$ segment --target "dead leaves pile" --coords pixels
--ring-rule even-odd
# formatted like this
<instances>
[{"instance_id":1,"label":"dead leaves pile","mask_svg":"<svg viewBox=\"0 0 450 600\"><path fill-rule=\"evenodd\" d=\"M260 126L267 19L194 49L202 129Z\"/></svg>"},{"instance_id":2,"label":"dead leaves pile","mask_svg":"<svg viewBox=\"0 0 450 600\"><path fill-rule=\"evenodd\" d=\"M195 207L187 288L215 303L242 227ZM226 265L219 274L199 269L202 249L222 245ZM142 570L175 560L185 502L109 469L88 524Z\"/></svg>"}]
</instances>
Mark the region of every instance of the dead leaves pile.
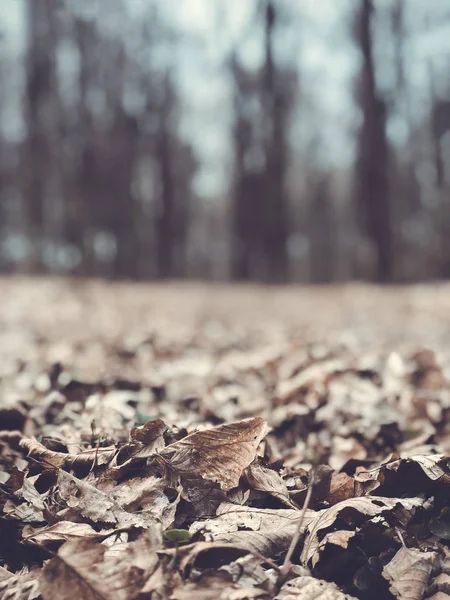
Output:
<instances>
[{"instance_id":1,"label":"dead leaves pile","mask_svg":"<svg viewBox=\"0 0 450 600\"><path fill-rule=\"evenodd\" d=\"M145 287L117 286L112 292L98 284L77 287L43 281L32 294L24 281L7 284L6 303L0 310L0 600L53 599L231 599L326 600L392 598L410 600L450 598L450 430L447 424L450 408L450 358L442 338L449 327L445 311L438 315L439 327L427 309L430 292L408 296L410 327L406 344L402 340L400 301L391 322L380 312L382 324L349 316L358 288L329 315L336 297L316 292L316 309L326 315L312 325L284 293L263 303L258 292L231 295L211 308L199 291L159 288L149 301ZM429 334L428 347L416 341L424 323ZM186 291L188 300L173 299ZM374 305L361 299L364 310Z\"/></svg>"}]
</instances>

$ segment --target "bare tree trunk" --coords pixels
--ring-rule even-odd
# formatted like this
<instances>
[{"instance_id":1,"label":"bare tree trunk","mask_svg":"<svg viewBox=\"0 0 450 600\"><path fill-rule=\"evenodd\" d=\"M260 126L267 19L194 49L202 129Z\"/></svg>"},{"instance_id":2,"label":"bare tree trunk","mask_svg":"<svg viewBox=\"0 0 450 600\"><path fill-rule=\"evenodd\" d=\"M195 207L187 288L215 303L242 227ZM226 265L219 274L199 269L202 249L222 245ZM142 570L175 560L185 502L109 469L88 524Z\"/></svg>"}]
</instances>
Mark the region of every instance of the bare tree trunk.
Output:
<instances>
[{"instance_id":1,"label":"bare tree trunk","mask_svg":"<svg viewBox=\"0 0 450 600\"><path fill-rule=\"evenodd\" d=\"M117 107L114 128L113 143L111 163L111 173L108 186L109 192L106 196L113 200L113 231L116 241L116 254L114 266L114 276L120 278L136 278L139 270L139 245L136 233L136 221L135 217L136 205L132 185L135 162L138 130L135 118L125 114L122 107Z\"/></svg>"},{"instance_id":2,"label":"bare tree trunk","mask_svg":"<svg viewBox=\"0 0 450 600\"><path fill-rule=\"evenodd\" d=\"M292 95L292 84L288 73L277 65L274 57L276 14L275 4L269 0L259 5L264 9L263 15L265 61L261 71L254 74L241 67L235 57L231 66L235 84L235 119L234 134L235 174L233 198L231 271L233 277L240 280L251 279L272 282L283 282L289 278L289 270L287 246L288 236L287 194L285 189L288 155L287 125L290 114ZM255 104L259 106L259 111L254 109Z\"/></svg>"},{"instance_id":3,"label":"bare tree trunk","mask_svg":"<svg viewBox=\"0 0 450 600\"><path fill-rule=\"evenodd\" d=\"M28 46L26 68L27 75L26 86L26 122L28 131L24 149L23 163L25 168L25 201L28 231L31 248L29 256L29 270L36 272L44 269L43 256L43 247L46 231L46 208L49 198L50 183L54 173L53 157L58 143L55 128L57 121L57 86L55 62L56 47L55 28L55 12L58 4L52 0L28 0L26 4L28 32Z\"/></svg>"},{"instance_id":4,"label":"bare tree trunk","mask_svg":"<svg viewBox=\"0 0 450 600\"><path fill-rule=\"evenodd\" d=\"M288 108L279 72L275 66L273 53L274 41L274 30L276 19L276 12L275 5L271 0L266 3L265 18L265 61L263 81L268 130L266 141L266 168L263 187L263 196L265 216L264 249L267 258L266 265L266 277L269 282L282 282L288 280L288 266L287 243L288 232L287 219L287 203L285 187L285 179L287 163L286 121Z\"/></svg>"},{"instance_id":5,"label":"bare tree trunk","mask_svg":"<svg viewBox=\"0 0 450 600\"><path fill-rule=\"evenodd\" d=\"M157 276L163 279L173 276L175 236L174 225L176 209L175 198L175 184L172 163L172 156L173 152L171 136L171 119L175 101L173 85L168 73L164 81L164 99L159 113L160 124L156 139L156 159L159 166L160 192L156 230Z\"/></svg>"},{"instance_id":6,"label":"bare tree trunk","mask_svg":"<svg viewBox=\"0 0 450 600\"><path fill-rule=\"evenodd\" d=\"M356 198L362 225L376 251L376 279L381 282L390 281L393 276L394 262L391 227L389 171L389 149L386 134L386 104L378 92L375 79L375 67L373 54L372 21L374 9L372 0L361 0L355 28L356 39L362 56L362 65L359 84L359 98L363 115L363 121L359 136L359 146L356 170Z\"/></svg>"},{"instance_id":7,"label":"bare tree trunk","mask_svg":"<svg viewBox=\"0 0 450 600\"><path fill-rule=\"evenodd\" d=\"M333 281L336 272L337 252L336 227L336 221L331 200L328 175L324 174L318 176L311 187L312 193L310 213L311 261L311 270L312 280L317 283L324 283Z\"/></svg>"},{"instance_id":8,"label":"bare tree trunk","mask_svg":"<svg viewBox=\"0 0 450 600\"><path fill-rule=\"evenodd\" d=\"M434 151L434 159L435 163L437 192L440 196L440 202L439 221L436 228L439 236L439 240L438 273L440 277L446 278L450 278L450 245L449 241L450 237L450 211L448 205L448 184L446 181L445 162L445 157L443 156L442 141L443 136L450 130L450 101L446 100L439 100L436 96L434 89L432 72L430 72L432 88L432 109L431 113L432 121L432 140Z\"/></svg>"},{"instance_id":9,"label":"bare tree trunk","mask_svg":"<svg viewBox=\"0 0 450 600\"><path fill-rule=\"evenodd\" d=\"M260 207L254 206L257 201L261 202L259 191L259 185L260 179L259 174L251 173L246 166L246 157L251 149L252 141L252 126L242 113L243 106L238 97L246 94L246 86L241 85L236 91L237 96L235 103L236 120L234 130L234 139L236 172L233 194L231 262L231 274L233 278L239 281L249 280L255 277L255 255L262 250L261 230L262 228ZM235 69L235 78L238 79L239 75ZM241 77L245 74L240 72Z\"/></svg>"}]
</instances>

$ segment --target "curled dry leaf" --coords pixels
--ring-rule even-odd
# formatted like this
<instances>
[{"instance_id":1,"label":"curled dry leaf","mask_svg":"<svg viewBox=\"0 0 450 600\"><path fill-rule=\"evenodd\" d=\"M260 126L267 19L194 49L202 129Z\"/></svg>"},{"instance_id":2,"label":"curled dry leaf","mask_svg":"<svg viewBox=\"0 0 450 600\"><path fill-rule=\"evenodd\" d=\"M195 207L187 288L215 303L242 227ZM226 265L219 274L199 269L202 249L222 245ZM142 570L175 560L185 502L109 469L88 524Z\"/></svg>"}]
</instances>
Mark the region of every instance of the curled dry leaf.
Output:
<instances>
[{"instance_id":1,"label":"curled dry leaf","mask_svg":"<svg viewBox=\"0 0 450 600\"><path fill-rule=\"evenodd\" d=\"M180 476L181 483L183 491L183 497L190 502L190 508L197 518L212 517L221 503L226 501L227 497L225 493L220 487L218 483L203 479L196 471L184 471Z\"/></svg>"},{"instance_id":2,"label":"curled dry leaf","mask_svg":"<svg viewBox=\"0 0 450 600\"><path fill-rule=\"evenodd\" d=\"M238 545L245 548L251 553L270 557L286 551L301 519L301 511L291 509L262 509L230 504L222 504L217 511L217 518L207 520L202 524L197 524L191 527L191 533L200 530L212 536L215 541ZM302 523L302 531L304 531L315 517L317 513L311 510L307 510Z\"/></svg>"},{"instance_id":3,"label":"curled dry leaf","mask_svg":"<svg viewBox=\"0 0 450 600\"><path fill-rule=\"evenodd\" d=\"M57 555L45 565L41 579L41 589L44 600L52 600L56 597L60 600L73 600L81 598L88 600L98 600L102 599L109 600L125 600L127 596L127 584L125 572L117 563L104 564L105 547L99 544L92 543L87 540L80 540L76 542L67 542L62 546Z\"/></svg>"},{"instance_id":4,"label":"curled dry leaf","mask_svg":"<svg viewBox=\"0 0 450 600\"><path fill-rule=\"evenodd\" d=\"M63 471L58 471L58 489L60 497L65 502L68 509L95 523L112 525L121 529L126 529L132 527L148 528L158 522L161 515L161 510L169 506L169 500L163 495L163 505L146 511L127 510L118 503L112 494L108 495L98 489L91 483L77 478L70 474ZM60 517L64 517L64 512L59 512ZM134 508L132 499L129 505Z\"/></svg>"},{"instance_id":5,"label":"curled dry leaf","mask_svg":"<svg viewBox=\"0 0 450 600\"><path fill-rule=\"evenodd\" d=\"M151 573L155 566L156 556L148 542L140 538L136 542L118 545L108 549L103 545L87 540L78 540L66 542L59 550L57 555L46 564L42 572L40 583L43 600L78 600L82 598L88 600L126 600L134 596L141 588L145 581L146 575Z\"/></svg>"},{"instance_id":6,"label":"curled dry leaf","mask_svg":"<svg viewBox=\"0 0 450 600\"><path fill-rule=\"evenodd\" d=\"M40 494L34 485L36 477L28 477L23 479L21 487L16 492L12 499L8 499L3 506L3 511L9 518L26 523L34 523L45 522L44 512L45 506L46 494ZM18 498L24 501L17 505Z\"/></svg>"},{"instance_id":7,"label":"curled dry leaf","mask_svg":"<svg viewBox=\"0 0 450 600\"><path fill-rule=\"evenodd\" d=\"M424 472L431 480L435 481L439 479L446 473L442 467L442 464L448 462L446 456L442 454L441 455L418 455L412 456L409 460L414 462L418 464ZM448 469L447 472L448 475Z\"/></svg>"},{"instance_id":8,"label":"curled dry leaf","mask_svg":"<svg viewBox=\"0 0 450 600\"><path fill-rule=\"evenodd\" d=\"M416 508L422 506L423 502L420 498L400 499L377 497L359 497L346 500L316 514L308 526L307 535L301 557L304 564L311 560L320 549L320 539L324 531L333 525L338 517L348 518L353 522L358 520L363 521L386 512L392 511L397 505L404 509L414 512Z\"/></svg>"},{"instance_id":9,"label":"curled dry leaf","mask_svg":"<svg viewBox=\"0 0 450 600\"><path fill-rule=\"evenodd\" d=\"M252 599L268 600L269 596L265 590L255 587L243 587L239 580L236 584L229 575L221 569L206 573L199 582L192 582L188 581L184 586L177 589L170 595L171 600L190 600L194 598L198 600L254 600Z\"/></svg>"},{"instance_id":10,"label":"curled dry leaf","mask_svg":"<svg viewBox=\"0 0 450 600\"><path fill-rule=\"evenodd\" d=\"M430 454L428 455L413 455L407 458L400 458L393 460L392 459L384 465L383 465L386 469L395 471L404 464L411 463L417 464L427 476L427 477L433 481L440 479L445 473L444 469L442 467L442 463L447 460L444 454Z\"/></svg>"},{"instance_id":11,"label":"curled dry leaf","mask_svg":"<svg viewBox=\"0 0 450 600\"><path fill-rule=\"evenodd\" d=\"M344 593L333 583L307 576L297 577L286 582L282 587L280 591L274 600L356 600L356 598Z\"/></svg>"},{"instance_id":12,"label":"curled dry leaf","mask_svg":"<svg viewBox=\"0 0 450 600\"><path fill-rule=\"evenodd\" d=\"M20 446L26 450L27 450L29 456L52 467L61 468L66 462L66 460L72 458L70 455L64 453L51 451L46 448L34 438L23 438L20 442Z\"/></svg>"},{"instance_id":13,"label":"curled dry leaf","mask_svg":"<svg viewBox=\"0 0 450 600\"><path fill-rule=\"evenodd\" d=\"M24 542L44 545L55 542L65 541L76 538L97 538L102 536L97 532L87 523L79 523L67 521L60 521L54 525L41 528L34 528L30 526L23 527L22 538ZM104 535L109 532L103 532L102 535Z\"/></svg>"},{"instance_id":14,"label":"curled dry leaf","mask_svg":"<svg viewBox=\"0 0 450 600\"><path fill-rule=\"evenodd\" d=\"M115 455L117 451L115 446L100 448L93 448L74 455L66 453L53 451L50 450L33 438L23 438L20 442L21 447L25 448L28 452L29 456L46 465L50 465L59 468L74 466L75 464L80 465L92 466L94 464L101 465L108 464Z\"/></svg>"},{"instance_id":15,"label":"curled dry leaf","mask_svg":"<svg viewBox=\"0 0 450 600\"><path fill-rule=\"evenodd\" d=\"M331 374L337 372L345 367L345 364L342 360L333 360L318 362L308 367L290 379L283 380L277 385L276 395L280 402L286 403L295 399L299 396L301 397L303 388L308 388L317 382L322 382Z\"/></svg>"},{"instance_id":16,"label":"curled dry leaf","mask_svg":"<svg viewBox=\"0 0 450 600\"><path fill-rule=\"evenodd\" d=\"M237 486L244 469L249 466L256 456L257 447L268 431L268 427L264 419L258 417L227 425L223 425L207 430L195 432L168 446L161 452L162 456L168 459L173 468L181 473L192 471L197 472L202 478L219 483L222 489L229 490Z\"/></svg>"},{"instance_id":17,"label":"curled dry leaf","mask_svg":"<svg viewBox=\"0 0 450 600\"><path fill-rule=\"evenodd\" d=\"M159 419L149 421L142 426L133 428L130 433L130 442L126 444L119 449L110 466L115 470L117 476L118 476L132 466L137 460L149 458L162 450L165 446L164 434L167 429L166 423Z\"/></svg>"},{"instance_id":18,"label":"curled dry leaf","mask_svg":"<svg viewBox=\"0 0 450 600\"><path fill-rule=\"evenodd\" d=\"M256 462L252 462L245 472L248 482L253 489L260 491L267 492L284 504L292 508L296 506L290 498L286 484L280 475L271 469L265 468Z\"/></svg>"},{"instance_id":19,"label":"curled dry leaf","mask_svg":"<svg viewBox=\"0 0 450 600\"><path fill-rule=\"evenodd\" d=\"M230 563L248 553L247 549L238 545L219 542L208 542L197 542L174 550L173 554L178 556L181 571L186 574L195 568L217 568Z\"/></svg>"},{"instance_id":20,"label":"curled dry leaf","mask_svg":"<svg viewBox=\"0 0 450 600\"><path fill-rule=\"evenodd\" d=\"M151 445L156 452L160 450L165 446L163 436L167 428L166 424L160 419L155 419L147 422L142 426L131 429L130 436L131 440L135 442L139 442L146 445Z\"/></svg>"},{"instance_id":21,"label":"curled dry leaf","mask_svg":"<svg viewBox=\"0 0 450 600\"><path fill-rule=\"evenodd\" d=\"M146 514L151 516L152 520L160 522L164 529L171 527L174 521L176 508L179 500L179 496L174 499L171 503L164 492L165 486L165 481L151 476L145 477L137 477L111 487L102 488L102 492L109 498L115 501L117 505L129 513L137 513L142 516Z\"/></svg>"},{"instance_id":22,"label":"curled dry leaf","mask_svg":"<svg viewBox=\"0 0 450 600\"><path fill-rule=\"evenodd\" d=\"M341 473L334 473L332 476L330 486L330 492L327 499L331 506L345 500L347 500L355 495L355 483L354 479L342 471Z\"/></svg>"},{"instance_id":23,"label":"curled dry leaf","mask_svg":"<svg viewBox=\"0 0 450 600\"><path fill-rule=\"evenodd\" d=\"M264 563L260 556L248 554L221 568L233 576L233 580L243 587L261 587L272 592L271 597L276 587L278 573L274 570L269 571L263 567L268 567Z\"/></svg>"},{"instance_id":24,"label":"curled dry leaf","mask_svg":"<svg viewBox=\"0 0 450 600\"><path fill-rule=\"evenodd\" d=\"M40 590L39 583L40 571L36 570L29 573L17 575L12 573L0 566L0 600L34 600L40 597Z\"/></svg>"},{"instance_id":25,"label":"curled dry leaf","mask_svg":"<svg viewBox=\"0 0 450 600\"><path fill-rule=\"evenodd\" d=\"M400 600L421 600L428 585L433 565L437 559L437 554L433 552L426 553L414 548L410 548L402 547L388 564L383 569L382 573L389 583L391 593Z\"/></svg>"}]
</instances>

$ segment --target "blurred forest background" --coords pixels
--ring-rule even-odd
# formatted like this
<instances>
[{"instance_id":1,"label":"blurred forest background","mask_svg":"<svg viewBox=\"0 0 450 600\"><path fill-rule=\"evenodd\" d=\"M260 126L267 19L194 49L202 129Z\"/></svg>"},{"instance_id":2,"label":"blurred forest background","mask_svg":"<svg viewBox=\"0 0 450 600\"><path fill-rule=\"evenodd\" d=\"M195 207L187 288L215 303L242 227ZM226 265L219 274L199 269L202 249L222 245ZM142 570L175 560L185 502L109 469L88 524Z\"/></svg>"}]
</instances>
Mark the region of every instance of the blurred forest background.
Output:
<instances>
[{"instance_id":1,"label":"blurred forest background","mask_svg":"<svg viewBox=\"0 0 450 600\"><path fill-rule=\"evenodd\" d=\"M267 282L303 281L326 282L357 278L384 282L450 278L450 2L444 0L50 0L0 0L0 272L47 273L138 279L188 278L249 280Z\"/></svg>"}]
</instances>

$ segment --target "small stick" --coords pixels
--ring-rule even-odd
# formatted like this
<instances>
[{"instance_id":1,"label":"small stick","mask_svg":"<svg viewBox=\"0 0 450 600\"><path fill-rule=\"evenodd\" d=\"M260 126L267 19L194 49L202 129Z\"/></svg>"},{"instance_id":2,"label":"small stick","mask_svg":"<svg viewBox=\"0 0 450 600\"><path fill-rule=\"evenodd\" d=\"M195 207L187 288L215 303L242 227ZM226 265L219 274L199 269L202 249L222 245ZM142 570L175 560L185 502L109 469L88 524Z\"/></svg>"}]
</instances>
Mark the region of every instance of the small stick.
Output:
<instances>
[{"instance_id":1,"label":"small stick","mask_svg":"<svg viewBox=\"0 0 450 600\"><path fill-rule=\"evenodd\" d=\"M403 535L402 534L398 528L395 528L397 534L404 549L407 551L408 549L404 541Z\"/></svg>"},{"instance_id":2,"label":"small stick","mask_svg":"<svg viewBox=\"0 0 450 600\"><path fill-rule=\"evenodd\" d=\"M292 539L287 553L281 569L281 573L284 577L288 575L291 569L292 565L292 557L299 540L301 533L301 529L307 509L309 505L311 499L312 491L314 483L314 472L312 472L311 477L308 488L303 505L298 525L294 535Z\"/></svg>"}]
</instances>

